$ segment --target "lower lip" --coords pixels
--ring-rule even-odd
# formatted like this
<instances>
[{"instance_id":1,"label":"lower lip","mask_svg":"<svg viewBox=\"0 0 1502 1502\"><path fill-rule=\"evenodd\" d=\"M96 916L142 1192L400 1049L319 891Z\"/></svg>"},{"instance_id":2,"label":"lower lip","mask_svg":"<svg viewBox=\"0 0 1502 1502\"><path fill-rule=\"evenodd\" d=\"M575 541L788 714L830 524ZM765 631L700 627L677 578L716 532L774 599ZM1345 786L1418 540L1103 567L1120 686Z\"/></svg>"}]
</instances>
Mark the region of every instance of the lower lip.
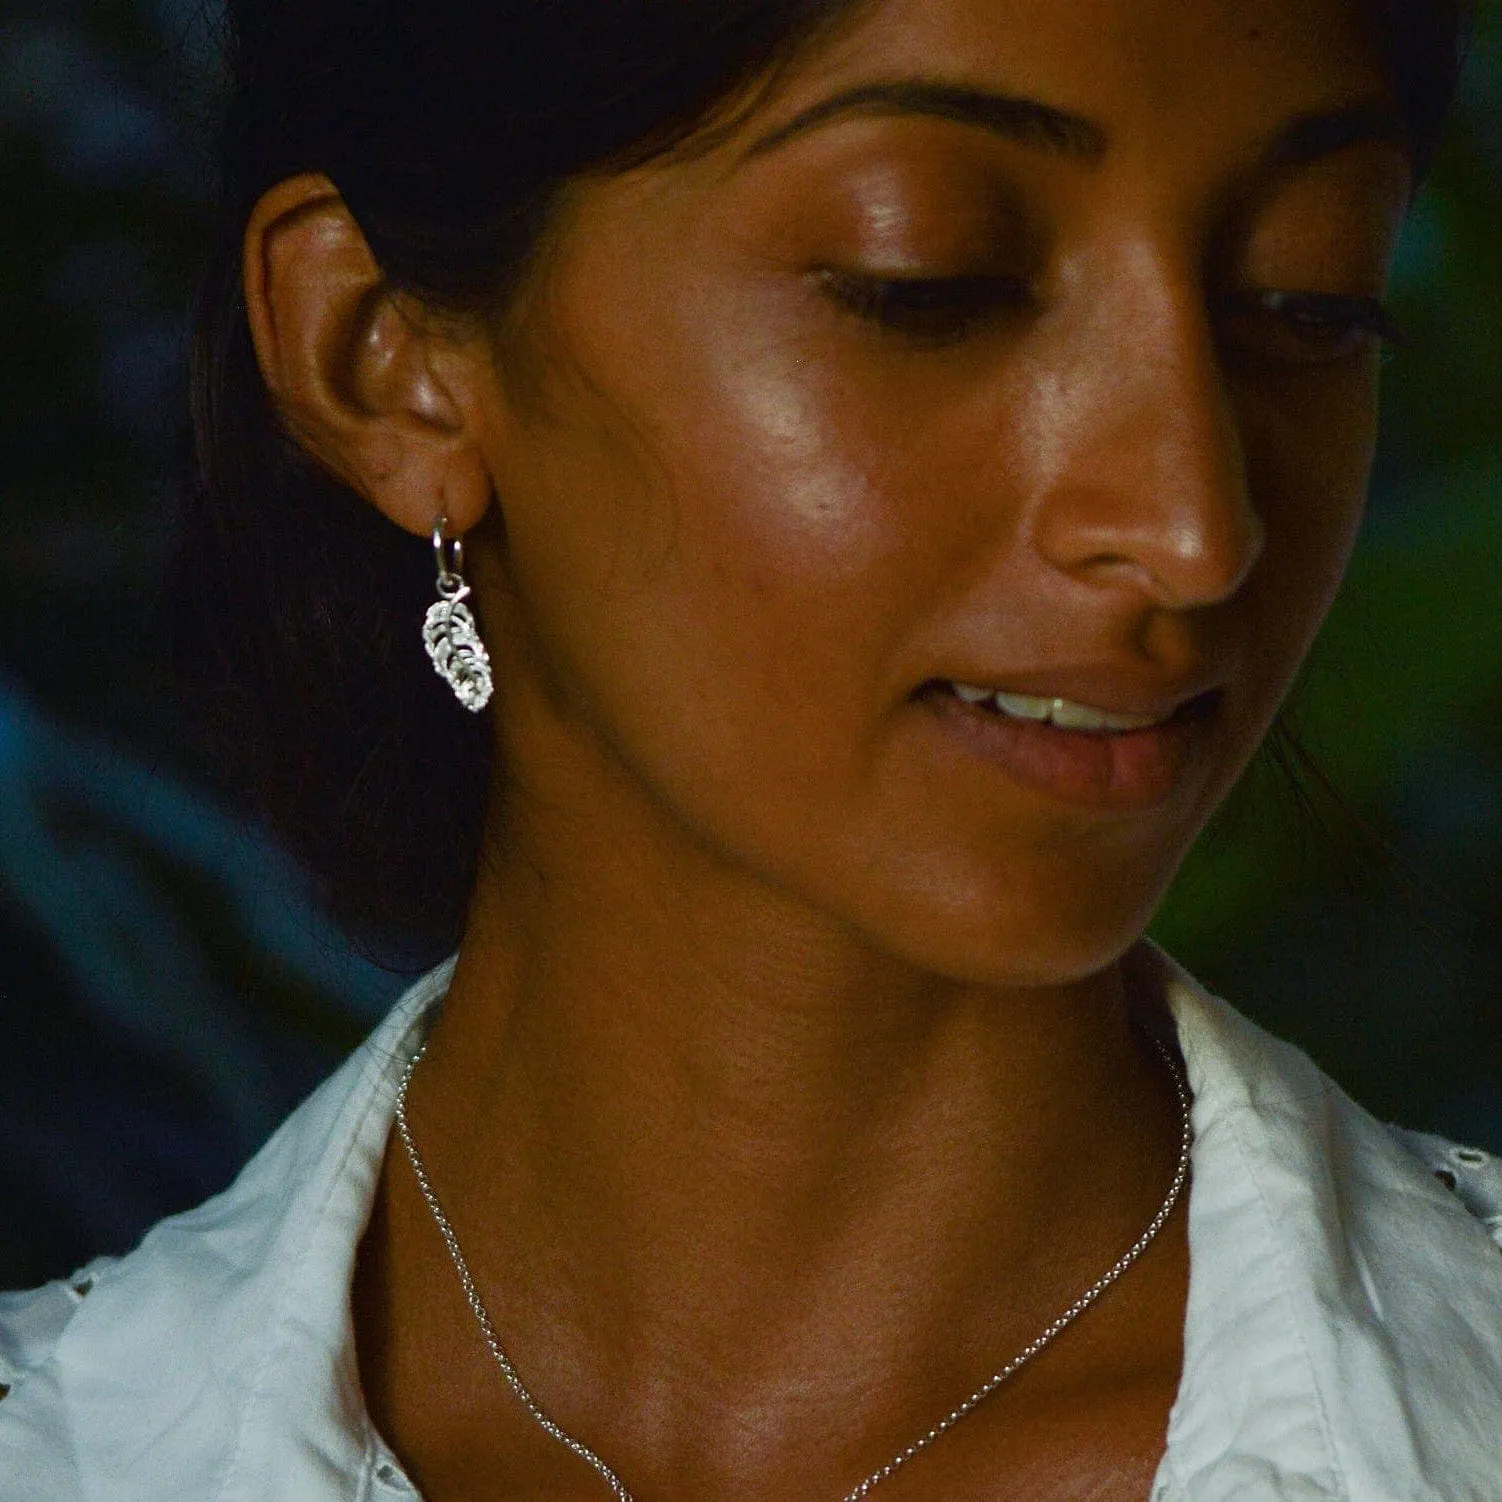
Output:
<instances>
[{"instance_id":1,"label":"lower lip","mask_svg":"<svg viewBox=\"0 0 1502 1502\"><path fill-rule=\"evenodd\" d=\"M1218 695L1201 695L1161 725L1129 732L1089 732L1061 729L1048 722L1029 721L967 703L945 688L931 687L920 698L941 725L973 754L1003 769L1019 783L1068 803L1111 811L1128 812L1148 809L1166 801L1180 784L1201 740Z\"/></svg>"}]
</instances>

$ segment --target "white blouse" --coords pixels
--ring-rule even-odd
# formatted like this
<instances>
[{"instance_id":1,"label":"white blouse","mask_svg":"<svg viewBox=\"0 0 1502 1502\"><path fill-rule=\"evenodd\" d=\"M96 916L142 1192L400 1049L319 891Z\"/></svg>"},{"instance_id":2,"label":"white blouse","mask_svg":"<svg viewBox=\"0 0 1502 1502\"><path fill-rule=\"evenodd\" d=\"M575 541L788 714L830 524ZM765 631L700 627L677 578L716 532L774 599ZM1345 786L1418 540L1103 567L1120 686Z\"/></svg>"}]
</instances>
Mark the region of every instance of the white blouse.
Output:
<instances>
[{"instance_id":1,"label":"white blouse","mask_svg":"<svg viewBox=\"0 0 1502 1502\"><path fill-rule=\"evenodd\" d=\"M1374 1121L1294 1047L1274 1039L1161 958L1162 976L1194 1094L1194 1139L1189 1207L1190 1276L1183 1373L1152 1502L1480 1502L1502 1497L1502 1160ZM0 1502L411 1502L418 1495L366 1415L358 1377L349 1302L351 1274L391 1131L398 1076L448 983L447 964L418 982L349 1061L294 1113L225 1193L154 1228L128 1257L99 1260L66 1280L0 1302Z\"/></svg>"}]
</instances>

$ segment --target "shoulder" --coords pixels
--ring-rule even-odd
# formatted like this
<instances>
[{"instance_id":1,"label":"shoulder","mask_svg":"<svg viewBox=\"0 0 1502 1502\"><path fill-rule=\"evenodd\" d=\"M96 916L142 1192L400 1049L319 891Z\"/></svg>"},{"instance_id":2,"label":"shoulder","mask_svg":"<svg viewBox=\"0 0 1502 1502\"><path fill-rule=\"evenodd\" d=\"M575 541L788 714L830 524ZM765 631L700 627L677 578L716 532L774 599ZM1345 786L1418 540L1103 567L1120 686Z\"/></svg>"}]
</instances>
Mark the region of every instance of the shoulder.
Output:
<instances>
[{"instance_id":1,"label":"shoulder","mask_svg":"<svg viewBox=\"0 0 1502 1502\"><path fill-rule=\"evenodd\" d=\"M46 1372L58 1345L99 1279L114 1265L113 1259L100 1259L70 1277L30 1291L0 1294L0 1498L5 1502L21 1502L21 1497L62 1498L80 1495L72 1477L73 1468L66 1434L56 1420L60 1415L56 1404L35 1401L38 1394L30 1387L35 1377L46 1387ZM14 1490L24 1476L26 1491Z\"/></svg>"},{"instance_id":2,"label":"shoulder","mask_svg":"<svg viewBox=\"0 0 1502 1502\"><path fill-rule=\"evenodd\" d=\"M1195 1094L1195 1130L1205 1149L1193 1166L1206 1172L1205 1200L1238 1204L1254 1189L1257 1208L1281 1240L1284 1260L1310 1271L1324 1267L1338 1284L1325 1291L1331 1299L1357 1288L1370 1297L1384 1273L1401 1295L1386 1314L1396 1321L1430 1290L1447 1311L1464 1314L1499 1337L1498 1361L1502 1353L1502 1162L1485 1150L1377 1120L1304 1053L1185 979L1176 1005L1181 1041Z\"/></svg>"},{"instance_id":3,"label":"shoulder","mask_svg":"<svg viewBox=\"0 0 1502 1502\"><path fill-rule=\"evenodd\" d=\"M1387 1130L1396 1142L1426 1168L1440 1184L1452 1192L1461 1205L1483 1228L1502 1254L1502 1158L1477 1147L1459 1144L1440 1136L1388 1124Z\"/></svg>"},{"instance_id":4,"label":"shoulder","mask_svg":"<svg viewBox=\"0 0 1502 1502\"><path fill-rule=\"evenodd\" d=\"M447 975L435 973L410 992L360 1050L291 1116L223 1194L155 1226L127 1257L96 1262L71 1279L0 1298L0 1502L160 1502L160 1498L297 1498L299 1502L333 1502L353 1495L350 1482L369 1471L372 1439L358 1390L347 1301L354 1257L369 1211L394 1109L395 1079Z\"/></svg>"},{"instance_id":5,"label":"shoulder","mask_svg":"<svg viewBox=\"0 0 1502 1502\"><path fill-rule=\"evenodd\" d=\"M1502 1255L1496 1242L1500 1174L1491 1154L1382 1123L1351 1099L1300 1050L1274 1037L1175 970L1168 990L1195 1099L1195 1142L1190 1204L1191 1277L1184 1373L1165 1474L1179 1478L1181 1494L1211 1502L1249 1495L1403 1499L1410 1502L1497 1502L1497 1434L1502 1433Z\"/></svg>"},{"instance_id":6,"label":"shoulder","mask_svg":"<svg viewBox=\"0 0 1502 1502\"><path fill-rule=\"evenodd\" d=\"M113 1259L102 1257L67 1279L58 1280L37 1289L21 1292L0 1293L0 1402L18 1390L32 1371L45 1364L71 1320L93 1288L96 1278L115 1264Z\"/></svg>"},{"instance_id":7,"label":"shoulder","mask_svg":"<svg viewBox=\"0 0 1502 1502\"><path fill-rule=\"evenodd\" d=\"M1236 1153L1205 1153L1205 1168L1233 1162L1267 1182L1269 1195L1305 1206L1330 1225L1368 1221L1401 1228L1404 1235L1455 1241L1473 1255L1502 1246L1502 1160L1481 1149L1376 1120L1298 1047L1271 1034L1227 1002L1211 994L1159 951L1147 957L1160 971L1194 1096L1196 1138L1208 1146L1235 1145ZM1489 1289L1502 1271L1502 1259L1480 1255L1480 1269Z\"/></svg>"}]
</instances>

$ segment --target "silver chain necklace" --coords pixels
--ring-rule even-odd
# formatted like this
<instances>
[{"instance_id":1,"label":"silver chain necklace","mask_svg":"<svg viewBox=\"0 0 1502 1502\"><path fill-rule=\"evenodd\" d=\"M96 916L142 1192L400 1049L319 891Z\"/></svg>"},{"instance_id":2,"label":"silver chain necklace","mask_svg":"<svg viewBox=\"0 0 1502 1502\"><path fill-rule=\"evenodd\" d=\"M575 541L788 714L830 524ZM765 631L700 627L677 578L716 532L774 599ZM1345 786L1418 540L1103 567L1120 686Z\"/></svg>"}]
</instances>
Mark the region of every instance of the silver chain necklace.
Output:
<instances>
[{"instance_id":1,"label":"silver chain necklace","mask_svg":"<svg viewBox=\"0 0 1502 1502\"><path fill-rule=\"evenodd\" d=\"M1166 1198L1143 1233L1127 1252L1024 1349L933 1426L848 1492L842 1502L858 1502L972 1411L1002 1383L1047 1346L1114 1283L1148 1247L1172 1213L1187 1177L1192 1139L1189 1092L1182 1075L1165 1043L1154 1040L1174 1083L1181 1110L1180 1158ZM479 1325L484 1341L514 1395L542 1430L594 1469L620 1502L634 1502L633 1496L610 1466L589 1447L551 1419L528 1390L500 1344L454 1230L433 1189L407 1120L407 1097L411 1079L428 1046L424 1043L407 1063L397 1095L396 1124L419 1187L456 1267L465 1297Z\"/></svg>"}]
</instances>

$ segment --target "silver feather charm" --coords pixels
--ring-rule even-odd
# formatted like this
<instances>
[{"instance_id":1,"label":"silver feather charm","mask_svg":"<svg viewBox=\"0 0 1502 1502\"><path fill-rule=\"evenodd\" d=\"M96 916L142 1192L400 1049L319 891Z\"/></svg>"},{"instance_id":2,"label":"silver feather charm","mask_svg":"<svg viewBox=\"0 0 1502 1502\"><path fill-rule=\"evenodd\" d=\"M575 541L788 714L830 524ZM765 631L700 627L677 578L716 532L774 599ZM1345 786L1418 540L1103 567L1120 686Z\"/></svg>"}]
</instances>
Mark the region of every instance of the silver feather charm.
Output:
<instances>
[{"instance_id":1,"label":"silver feather charm","mask_svg":"<svg viewBox=\"0 0 1502 1502\"><path fill-rule=\"evenodd\" d=\"M449 685L464 708L477 714L487 706L493 694L493 680L491 663L472 612L464 602L471 590L461 584L457 591L439 600L427 612L423 634L425 648L437 672Z\"/></svg>"},{"instance_id":2,"label":"silver feather charm","mask_svg":"<svg viewBox=\"0 0 1502 1502\"><path fill-rule=\"evenodd\" d=\"M447 518L440 515L431 534L437 567L437 588L440 599L427 611L423 633L424 645L437 673L448 683L463 708L477 714L487 706L493 695L492 665L471 610L464 602L472 592L463 577L464 550L462 537L447 537Z\"/></svg>"}]
</instances>

